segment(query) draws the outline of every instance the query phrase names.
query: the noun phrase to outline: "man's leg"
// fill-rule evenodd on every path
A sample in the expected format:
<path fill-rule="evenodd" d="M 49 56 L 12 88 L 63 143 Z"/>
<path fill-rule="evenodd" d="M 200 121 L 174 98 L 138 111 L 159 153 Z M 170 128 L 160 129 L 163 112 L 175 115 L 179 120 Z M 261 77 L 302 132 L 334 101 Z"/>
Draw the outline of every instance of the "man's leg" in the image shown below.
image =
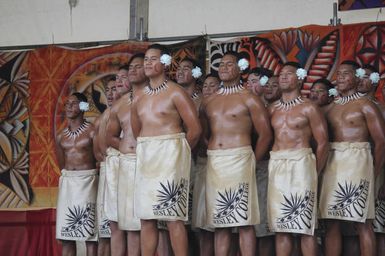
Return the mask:
<path fill-rule="evenodd" d="M 231 228 L 217 228 L 216 230 L 215 228 L 214 247 L 215 254 L 216 256 L 220 256 L 222 255 L 226 256 L 228 255 L 230 251 L 231 237 Z"/>
<path fill-rule="evenodd" d="M 259 236 L 257 241 L 258 255 L 261 256 L 271 256 L 275 255 L 275 250 L 274 241 L 275 237 L 272 235 L 270 236 L 260 237 Z"/>
<path fill-rule="evenodd" d="M 99 238 L 98 247 L 98 256 L 109 256 L 111 255 L 110 244 L 110 239 L 108 238 Z"/>
<path fill-rule="evenodd" d="M 377 249 L 377 256 L 381 256 L 385 251 L 385 234 L 381 233 L 376 233 L 377 241 L 376 239 Z"/>
<path fill-rule="evenodd" d="M 169 221 L 168 220 L 167 225 L 169 232 L 171 243 L 172 248 L 175 255 L 186 256 L 188 255 L 188 241 L 187 232 L 183 221 Z"/>
<path fill-rule="evenodd" d="M 376 247 L 376 241 L 375 236 L 372 225 L 372 221 L 367 220 L 366 223 L 355 223 L 359 237 L 360 243 L 361 256 L 371 256 L 375 255 Z"/>
<path fill-rule="evenodd" d="M 256 253 L 256 245 L 257 239 L 256 241 L 255 231 L 253 226 L 241 226 L 243 227 L 239 227 L 239 237 L 240 251 L 242 256 L 254 256 Z"/>
<path fill-rule="evenodd" d="M 98 246 L 97 242 L 91 241 L 87 241 L 85 242 L 86 246 L 86 255 L 89 256 L 97 256 L 98 250 Z"/>
<path fill-rule="evenodd" d="M 129 256 L 140 256 L 140 232 L 138 231 L 127 231 L 127 250 L 126 248 L 127 254 Z"/>
<path fill-rule="evenodd" d="M 110 220 L 111 238 L 111 254 L 115 256 L 124 256 L 126 253 L 125 248 L 126 250 L 126 243 L 125 232 L 119 229 L 118 224 L 117 222 L 111 221 Z"/>
<path fill-rule="evenodd" d="M 140 244 L 142 256 L 153 256 L 155 255 L 158 242 L 158 236 L 157 221 L 155 220 L 141 220 L 141 221 Z"/>
<path fill-rule="evenodd" d="M 302 255 L 307 256 L 313 256 L 317 255 L 318 247 L 317 243 L 316 236 L 306 235 L 301 235 L 301 247 Z"/>
<path fill-rule="evenodd" d="M 334 220 L 327 220 L 326 222 L 326 226 L 325 247 L 325 256 L 340 256 L 342 251 L 342 239 L 340 227 L 340 221 Z"/>
<path fill-rule="evenodd" d="M 211 232 L 201 229 L 199 233 L 200 243 L 200 255 L 203 256 L 210 256 L 214 255 L 214 232 Z"/>
<path fill-rule="evenodd" d="M 76 256 L 76 242 L 72 241 L 61 240 L 62 244 L 62 256 Z"/>
<path fill-rule="evenodd" d="M 276 249 L 276 255 L 279 256 L 289 256 L 291 255 L 292 247 L 293 247 L 292 242 L 292 237 L 290 233 L 276 233 L 275 245 Z"/>
<path fill-rule="evenodd" d="M 157 255 L 160 256 L 168 256 L 173 255 L 172 251 L 171 244 L 169 236 L 169 232 L 166 230 L 159 229 L 159 239 L 157 247 Z"/>

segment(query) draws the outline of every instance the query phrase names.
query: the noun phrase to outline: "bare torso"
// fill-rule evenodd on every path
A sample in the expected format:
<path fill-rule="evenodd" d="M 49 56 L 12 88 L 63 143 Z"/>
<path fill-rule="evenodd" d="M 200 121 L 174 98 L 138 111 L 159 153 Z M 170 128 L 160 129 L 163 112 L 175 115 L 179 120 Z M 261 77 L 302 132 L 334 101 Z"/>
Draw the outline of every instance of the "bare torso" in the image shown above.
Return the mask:
<path fill-rule="evenodd" d="M 107 126 L 108 121 L 110 114 L 111 109 L 109 108 L 107 108 L 100 117 L 100 122 L 99 124 L 97 137 L 98 137 L 99 148 L 102 154 L 103 154 L 105 157 L 108 146 L 108 143 L 106 138 Z"/>
<path fill-rule="evenodd" d="M 225 149 L 251 145 L 251 140 L 252 122 L 248 108 L 244 101 L 253 96 L 247 91 L 245 90 L 239 93 L 227 95 L 222 95 L 214 94 L 204 100 L 203 107 L 208 120 L 209 127 L 211 132 L 208 147 L 208 149 Z"/>
<path fill-rule="evenodd" d="M 93 138 L 93 152 L 96 160 L 99 162 L 103 161 L 103 155 L 100 150 L 99 140 L 100 140 L 98 136 L 97 136 L 99 128 L 100 120 L 100 116 L 95 120 L 94 124 L 95 130 Z"/>
<path fill-rule="evenodd" d="M 126 97 L 124 103 L 123 101 L 117 113 L 117 118 L 118 118 L 123 135 L 120 141 L 119 146 L 119 151 L 124 154 L 131 153 L 135 153 L 136 151 L 136 141 L 133 135 L 132 129 L 131 126 L 131 108 L 132 104 L 131 95 L 130 97 Z"/>
<path fill-rule="evenodd" d="M 93 153 L 92 133 L 94 132 L 94 127 L 91 123 L 90 126 L 83 132 L 79 136 L 75 138 L 68 137 L 63 134 L 63 131 L 59 136 L 59 140 L 58 142 L 63 152 L 64 160 L 64 168 L 73 171 L 78 170 L 82 170 L 95 169 L 96 163 Z"/>
<path fill-rule="evenodd" d="M 273 151 L 292 149 L 309 148 L 312 135 L 312 131 L 310 126 L 309 115 L 309 108 L 314 108 L 314 105 L 308 100 L 304 99 L 304 103 L 294 106 L 290 110 L 286 111 L 285 110 L 276 108 L 275 103 L 270 106 L 271 119 L 271 123 L 275 134 L 274 139 Z"/>

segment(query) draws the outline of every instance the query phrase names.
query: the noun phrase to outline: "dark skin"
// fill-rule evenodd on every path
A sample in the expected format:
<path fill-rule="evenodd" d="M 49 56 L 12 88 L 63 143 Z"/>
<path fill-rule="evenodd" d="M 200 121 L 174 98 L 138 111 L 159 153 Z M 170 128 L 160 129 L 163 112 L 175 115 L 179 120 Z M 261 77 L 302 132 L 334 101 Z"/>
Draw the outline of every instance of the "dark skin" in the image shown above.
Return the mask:
<path fill-rule="evenodd" d="M 271 105 L 269 109 L 271 117 L 271 121 L 275 136 L 272 151 L 292 149 L 309 148 L 313 137 L 317 145 L 316 148 L 317 173 L 320 174 L 326 163 L 328 155 L 328 134 L 326 121 L 320 109 L 313 103 L 304 98 L 304 103 L 297 105 L 286 111 L 283 109 L 277 109 L 275 105 Z M 301 81 L 297 77 L 296 72 L 296 68 L 292 66 L 284 66 L 279 75 L 279 84 L 282 94 L 282 99 L 285 103 L 296 98 L 300 95 Z M 293 248 L 293 244 L 290 233 L 276 233 L 276 251 L 278 256 L 289 255 Z M 305 235 L 301 235 L 301 247 L 303 255 L 317 255 L 317 245 L 315 236 Z"/>
<path fill-rule="evenodd" d="M 278 76 L 274 76 L 270 78 L 269 79 L 265 87 L 264 88 L 264 92 L 263 96 L 265 100 L 268 104 L 270 104 L 280 99 L 282 95 L 282 94 L 279 87 Z"/>
<path fill-rule="evenodd" d="M 131 61 L 129 68 L 128 75 L 129 82 L 133 89 L 132 93 L 130 92 L 122 97 L 118 104 L 116 104 L 111 112 L 107 128 L 107 140 L 113 143 L 110 144 L 116 146 L 116 143 L 120 143 L 118 145 L 119 151 L 123 154 L 136 153 L 136 141 L 133 135 L 131 127 L 131 109 L 132 103 L 131 98 L 135 99 L 144 93 L 142 91 L 147 82 L 147 79 L 144 74 L 143 62 L 143 58 L 136 58 Z M 127 246 L 126 250 L 129 255 L 140 255 L 140 232 L 136 231 L 126 231 L 126 242 Z M 120 139 L 120 135 L 123 130 L 123 137 Z"/>
<path fill-rule="evenodd" d="M 310 90 L 310 94 L 309 99 L 322 108 L 323 107 L 327 105 L 331 102 L 331 97 L 329 97 L 327 86 L 322 83 L 315 83 Z"/>
<path fill-rule="evenodd" d="M 352 101 L 344 105 L 340 105 L 333 103 L 327 110 L 326 115 L 332 134 L 331 140 L 335 142 L 364 142 L 373 141 L 374 170 L 376 177 L 382 169 L 384 163 L 385 143 L 385 137 L 383 128 L 385 124 L 380 112 L 373 102 L 364 97 L 360 99 Z M 337 71 L 337 89 L 340 95 L 345 96 L 351 95 L 357 91 L 357 87 L 359 83 L 359 78 L 355 77 L 355 69 L 350 65 L 342 64 Z M 375 239 L 372 227 L 371 221 L 367 220 L 366 223 L 355 223 L 359 235 L 360 243 L 361 255 L 375 255 Z M 338 255 L 341 251 L 341 235 L 338 221 L 330 220 L 328 224 L 326 236 L 326 251 L 327 255 Z"/>
<path fill-rule="evenodd" d="M 71 171 L 96 169 L 96 161 L 93 152 L 93 140 L 95 129 L 91 123 L 90 126 L 76 138 L 70 138 L 63 135 L 63 132 L 60 132 L 56 139 L 56 151 L 59 164 L 59 168 Z M 72 131 L 76 131 L 81 125 L 85 121 L 83 117 L 83 112 L 80 111 L 79 106 L 79 100 L 74 96 L 69 96 L 65 104 L 65 112 L 69 129 Z M 62 240 L 62 256 L 76 256 L 76 243 L 73 241 L 68 241 Z M 97 253 L 97 243 L 95 242 L 86 241 L 87 256 L 96 255 Z"/>
<path fill-rule="evenodd" d="M 226 95 L 213 94 L 205 99 L 202 104 L 200 113 L 202 125 L 205 130 L 205 135 L 208 140 L 208 149 L 225 149 L 234 148 L 251 145 L 251 134 L 253 130 L 259 135 L 256 145 L 255 156 L 257 161 L 262 159 L 267 150 L 272 138 L 271 128 L 268 115 L 260 98 L 247 90 L 243 90 L 238 93 Z M 239 83 L 240 79 L 240 70 L 238 66 L 236 57 L 232 55 L 224 55 L 220 63 L 219 70 L 219 76 L 225 87 L 234 85 Z M 239 227 L 240 249 L 242 255 L 255 255 L 256 251 L 256 240 L 254 226 L 243 226 Z M 231 228 L 217 228 L 215 231 L 215 255 L 228 255 L 230 251 Z"/>
<path fill-rule="evenodd" d="M 197 143 L 201 133 L 201 128 L 195 106 L 189 95 L 177 84 L 171 81 L 167 81 L 168 88 L 157 95 L 143 95 L 134 101 L 131 112 L 131 123 L 133 132 L 135 139 L 139 136 L 156 136 L 179 133 L 186 130 L 186 139 L 192 149 Z M 165 67 L 160 61 L 161 51 L 157 49 L 148 49 L 145 54 L 144 63 L 144 68 L 145 74 L 149 79 L 149 83 L 152 88 L 156 88 L 166 80 Z M 158 243 L 158 234 L 156 220 L 141 220 L 142 229 L 141 232 L 141 251 L 143 256 L 153 256 L 156 251 L 156 247 Z M 188 255 L 188 242 L 187 233 L 183 221 L 171 221 L 167 223 L 172 246 L 175 255 Z"/>

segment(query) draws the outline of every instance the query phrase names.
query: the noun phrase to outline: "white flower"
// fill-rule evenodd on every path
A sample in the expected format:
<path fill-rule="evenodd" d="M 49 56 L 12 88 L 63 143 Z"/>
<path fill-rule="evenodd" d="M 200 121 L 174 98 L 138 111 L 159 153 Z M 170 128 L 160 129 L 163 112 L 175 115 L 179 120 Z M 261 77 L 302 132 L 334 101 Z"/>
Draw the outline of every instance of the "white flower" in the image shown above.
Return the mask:
<path fill-rule="evenodd" d="M 356 68 L 355 76 L 361 79 L 363 79 L 365 75 L 366 74 L 364 69 L 360 68 L 358 68 L 357 70 Z"/>
<path fill-rule="evenodd" d="M 242 72 L 243 71 L 246 70 L 249 66 L 249 62 L 244 58 L 240 59 L 238 62 L 238 66 Z"/>
<path fill-rule="evenodd" d="M 83 101 L 79 103 L 79 109 L 84 112 L 89 110 L 89 103 L 85 102 L 84 103 Z"/>
<path fill-rule="evenodd" d="M 330 97 L 334 96 L 332 97 L 337 97 L 338 95 L 338 91 L 334 88 L 330 88 L 332 89 L 329 89 L 328 93 Z"/>
<path fill-rule="evenodd" d="M 264 76 L 261 77 L 259 81 L 261 86 L 265 86 L 266 85 L 268 81 L 268 77 L 264 75 Z"/>
<path fill-rule="evenodd" d="M 192 74 L 193 78 L 197 79 L 202 76 L 202 74 L 201 70 L 197 65 L 196 67 L 192 69 Z"/>
<path fill-rule="evenodd" d="M 379 73 L 375 72 L 374 72 L 370 74 L 369 79 L 371 80 L 372 84 L 378 84 L 379 80 L 380 80 L 380 76 Z"/>
<path fill-rule="evenodd" d="M 169 66 L 171 63 L 172 57 L 170 55 L 166 54 L 162 54 L 160 58 L 160 62 L 166 66 Z"/>
<path fill-rule="evenodd" d="M 298 68 L 296 72 L 297 78 L 301 80 L 302 80 L 307 76 L 307 72 L 306 70 L 302 68 Z"/>

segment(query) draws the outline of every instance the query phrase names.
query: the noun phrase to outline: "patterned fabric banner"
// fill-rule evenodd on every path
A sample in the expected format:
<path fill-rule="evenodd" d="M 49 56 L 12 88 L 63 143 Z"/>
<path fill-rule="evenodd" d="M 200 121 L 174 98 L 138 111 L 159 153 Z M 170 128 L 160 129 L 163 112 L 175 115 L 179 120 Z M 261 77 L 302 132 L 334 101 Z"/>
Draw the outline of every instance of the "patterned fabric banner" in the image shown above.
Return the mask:
<path fill-rule="evenodd" d="M 385 75 L 385 67 L 384 56 L 382 52 L 385 39 L 385 22 L 378 23 L 365 23 L 339 26 L 339 27 L 311 25 L 297 28 L 289 28 L 281 30 L 277 30 L 251 37 L 245 37 L 223 42 L 215 41 L 209 41 L 210 65 L 210 72 L 217 73 L 220 60 L 224 53 L 228 51 L 235 51 L 240 53 L 250 61 L 250 67 L 245 73 L 251 68 L 260 67 L 268 68 L 278 74 L 282 64 L 288 61 L 295 61 L 300 63 L 304 68 L 308 70 L 308 75 L 304 82 L 303 93 L 307 94 L 312 83 L 319 78 L 326 78 L 332 81 L 335 80 L 335 74 L 337 66 L 342 60 L 354 60 L 361 64 L 370 64 L 378 68 L 382 79 Z M 378 90 L 378 96 L 380 97 L 380 90 Z M 383 86 L 383 81 L 380 87 Z"/>
<path fill-rule="evenodd" d="M 58 131 L 66 126 L 63 105 L 66 97 L 73 92 L 83 92 L 87 97 L 90 104 L 90 111 L 84 116 L 92 122 L 106 107 L 106 97 L 104 93 L 104 84 L 107 76 L 115 74 L 120 66 L 127 63 L 131 56 L 138 52 L 144 52 L 149 43 L 124 43 L 100 48 L 79 50 L 50 46 L 30 51 L 18 52 L 0 52 L 0 208 L 9 209 L 32 209 L 50 207 L 56 207 L 58 181 L 60 174 L 55 154 L 54 139 Z M 175 72 L 177 62 L 187 56 L 201 59 L 204 65 L 205 48 L 206 42 L 202 36 L 193 40 L 169 46 L 173 56 L 173 62 L 169 72 L 171 77 Z"/>

